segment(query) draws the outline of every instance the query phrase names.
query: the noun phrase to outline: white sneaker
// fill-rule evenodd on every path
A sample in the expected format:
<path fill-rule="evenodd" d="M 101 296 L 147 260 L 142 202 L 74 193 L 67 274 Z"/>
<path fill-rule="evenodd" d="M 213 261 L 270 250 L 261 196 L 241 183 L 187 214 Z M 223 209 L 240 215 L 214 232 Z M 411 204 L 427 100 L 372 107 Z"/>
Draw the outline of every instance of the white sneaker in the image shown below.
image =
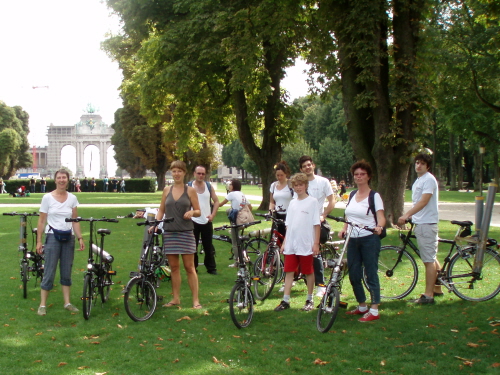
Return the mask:
<path fill-rule="evenodd" d="M 237 263 L 233 263 L 228 266 L 228 267 L 233 268 L 237 267 Z"/>
<path fill-rule="evenodd" d="M 317 291 L 315 296 L 321 298 L 322 298 L 326 291 L 326 287 L 317 286 Z"/>

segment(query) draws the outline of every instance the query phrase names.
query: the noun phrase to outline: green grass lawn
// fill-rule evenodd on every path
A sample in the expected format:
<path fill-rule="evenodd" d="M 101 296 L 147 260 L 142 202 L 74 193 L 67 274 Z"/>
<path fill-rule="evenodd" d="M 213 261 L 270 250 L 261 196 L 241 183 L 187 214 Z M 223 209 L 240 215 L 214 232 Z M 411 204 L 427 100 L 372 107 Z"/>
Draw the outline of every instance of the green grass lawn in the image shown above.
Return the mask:
<path fill-rule="evenodd" d="M 65 310 L 59 285 L 50 294 L 47 316 L 41 317 L 35 313 L 39 303 L 39 287 L 30 281 L 28 299 L 23 299 L 19 274 L 18 232 L 19 220 L 14 217 L 1 216 L 0 236 L 3 250 L 3 260 L 0 266 L 2 281 L 0 313 L 3 319 L 0 349 L 0 367 L 4 374 L 200 374 L 238 373 L 255 375 L 264 372 L 275 374 L 354 374 L 361 373 L 384 374 L 498 374 L 500 334 L 499 327 L 491 327 L 488 322 L 500 318 L 500 297 L 481 303 L 466 302 L 449 293 L 434 306 L 415 306 L 405 301 L 385 301 L 380 305 L 381 319 L 373 323 L 360 323 L 341 310 L 330 332 L 322 335 L 315 328 L 316 311 L 308 312 L 299 311 L 305 300 L 305 284 L 299 283 L 292 291 L 292 309 L 277 313 L 272 310 L 282 297 L 275 289 L 269 299 L 255 304 L 255 316 L 249 328 L 238 330 L 232 323 L 226 301 L 236 276 L 235 268 L 228 268 L 229 248 L 226 243 L 215 242 L 219 275 L 209 275 L 203 266 L 199 267 L 200 298 L 203 310 L 191 310 L 190 292 L 183 273 L 181 309 L 160 307 L 148 322 L 135 323 L 126 315 L 120 291 L 129 279 L 129 272 L 136 270 L 144 228 L 136 226 L 137 219 L 122 219 L 116 224 L 98 225 L 113 231 L 106 239 L 106 250 L 114 256 L 115 282 L 108 303 L 94 306 L 89 320 L 85 322 L 81 312 L 72 314 Z M 76 252 L 73 271 L 72 302 L 81 309 L 83 271 L 87 261 L 87 252 Z M 130 208 L 82 208 L 78 210 L 81 217 L 122 216 L 130 212 Z M 342 299 L 352 308 L 356 305 L 348 280 L 345 280 Z M 441 222 L 439 235 L 450 238 L 454 232 L 451 224 Z M 170 283 L 165 281 L 158 290 L 165 302 L 170 299 Z M 384 244 L 397 243 L 397 231 L 390 230 Z M 151 204 L 159 200 L 159 194 L 139 195 L 141 203 L 151 198 Z M 411 298 L 423 290 L 422 276 Z M 222 208 L 215 225 L 226 223 Z M 500 228 L 491 228 L 490 236 L 500 238 Z M 84 237 L 88 239 L 88 223 L 82 223 Z M 0 213 L 24 209 L 0 208 Z M 332 228 L 337 231 L 341 225 L 332 222 Z M 336 209 L 332 215 L 341 215 L 343 211 Z M 120 197 L 104 199 L 111 203 Z M 270 223 L 262 223 L 258 227 L 267 227 Z"/>

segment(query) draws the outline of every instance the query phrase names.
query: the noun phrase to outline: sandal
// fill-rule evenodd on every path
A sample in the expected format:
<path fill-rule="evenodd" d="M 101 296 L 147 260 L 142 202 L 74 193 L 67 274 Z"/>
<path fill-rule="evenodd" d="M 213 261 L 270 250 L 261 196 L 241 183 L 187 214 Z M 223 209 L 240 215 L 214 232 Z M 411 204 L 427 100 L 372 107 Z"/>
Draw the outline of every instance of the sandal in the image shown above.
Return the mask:
<path fill-rule="evenodd" d="M 202 305 L 200 304 L 196 304 L 198 305 L 193 305 L 193 309 L 202 309 Z"/>
<path fill-rule="evenodd" d="M 167 303 L 162 305 L 162 307 L 168 307 L 166 308 L 171 307 L 180 306 L 180 303 L 177 303 L 169 302 Z"/>

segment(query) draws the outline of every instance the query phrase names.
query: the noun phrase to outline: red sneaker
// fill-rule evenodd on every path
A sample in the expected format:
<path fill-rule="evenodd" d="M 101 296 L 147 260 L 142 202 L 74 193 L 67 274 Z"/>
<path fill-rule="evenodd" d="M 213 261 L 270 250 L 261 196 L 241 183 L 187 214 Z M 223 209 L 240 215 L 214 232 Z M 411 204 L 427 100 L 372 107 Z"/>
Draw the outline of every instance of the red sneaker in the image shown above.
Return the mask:
<path fill-rule="evenodd" d="M 379 315 L 373 315 L 369 312 L 368 312 L 361 318 L 357 320 L 360 322 L 367 322 L 374 321 L 379 319 Z"/>
<path fill-rule="evenodd" d="M 357 307 L 356 308 L 356 309 L 349 311 L 346 312 L 347 315 L 362 315 L 366 314 L 369 310 L 368 308 L 367 310 L 363 312 L 359 310 L 359 306 Z"/>

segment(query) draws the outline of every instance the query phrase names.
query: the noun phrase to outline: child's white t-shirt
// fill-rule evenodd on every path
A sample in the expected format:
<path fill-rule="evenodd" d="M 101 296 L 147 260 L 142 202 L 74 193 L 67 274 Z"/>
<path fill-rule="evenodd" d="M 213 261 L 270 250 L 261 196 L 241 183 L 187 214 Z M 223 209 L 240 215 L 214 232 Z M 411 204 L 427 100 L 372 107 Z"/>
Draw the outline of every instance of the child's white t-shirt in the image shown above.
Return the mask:
<path fill-rule="evenodd" d="M 285 244 L 284 254 L 289 255 L 294 254 L 304 256 L 311 255 L 315 239 L 315 225 L 320 225 L 320 207 L 317 199 L 309 196 L 303 199 L 293 199 L 288 207 L 286 221 L 287 232 Z"/>

